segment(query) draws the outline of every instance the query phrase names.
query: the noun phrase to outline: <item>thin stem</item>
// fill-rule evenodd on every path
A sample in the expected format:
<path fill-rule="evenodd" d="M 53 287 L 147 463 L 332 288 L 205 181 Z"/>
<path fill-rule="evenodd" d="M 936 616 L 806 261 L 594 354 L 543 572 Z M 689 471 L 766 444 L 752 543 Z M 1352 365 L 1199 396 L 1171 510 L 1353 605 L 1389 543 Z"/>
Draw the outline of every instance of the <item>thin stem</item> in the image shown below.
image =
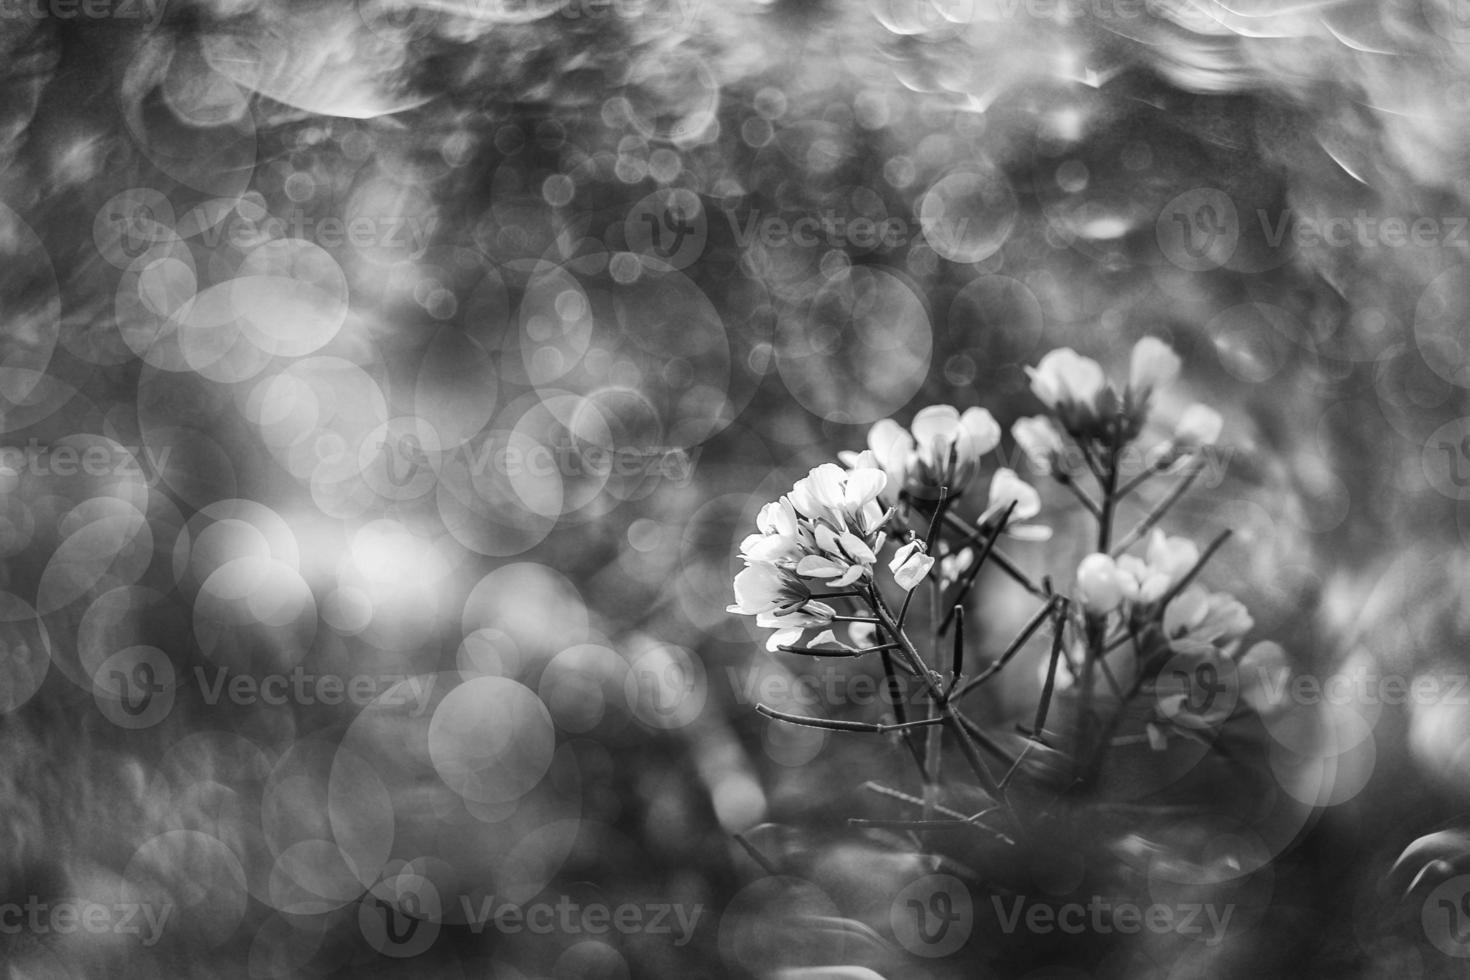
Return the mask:
<path fill-rule="evenodd" d="M 1122 554 L 1155 526 L 1183 495 L 1203 471 L 1203 464 L 1192 468 L 1180 479 L 1166 496 L 1131 530 L 1112 548 L 1111 553 L 1114 557 Z"/>
<path fill-rule="evenodd" d="M 789 644 L 779 645 L 776 649 L 782 652 L 833 658 L 853 658 L 876 652 L 880 652 L 899 648 L 897 644 L 890 643 L 856 649 L 839 649 L 818 648 Z"/>
<path fill-rule="evenodd" d="M 859 732 L 880 734 L 917 728 L 936 726 L 942 722 L 940 718 L 918 720 L 895 724 L 874 723 L 820 718 L 790 714 L 772 708 L 759 702 L 756 706 L 757 712 L 771 719 L 800 726 L 837 731 Z"/>
<path fill-rule="evenodd" d="M 1003 794 L 998 784 L 981 757 L 975 744 L 961 722 L 960 717 L 947 703 L 943 708 L 945 721 L 957 735 L 962 751 L 977 777 L 983 790 L 997 800 L 1004 800 Z"/>
<path fill-rule="evenodd" d="M 955 624 L 955 630 L 951 661 L 951 679 L 950 684 L 946 691 L 946 699 L 953 700 L 955 690 L 960 682 L 963 673 L 964 651 L 965 614 L 963 605 L 957 604 L 952 607 L 950 615 Z"/>
<path fill-rule="evenodd" d="M 1055 480 L 1069 490 L 1073 495 L 1094 518 L 1100 517 L 1099 505 L 1092 498 L 1070 475 L 1062 471 L 1054 470 L 1053 475 Z"/>
<path fill-rule="evenodd" d="M 947 512 L 951 499 L 948 486 L 940 486 L 939 497 L 925 539 L 926 554 L 933 554 L 935 545 L 944 516 Z"/>
<path fill-rule="evenodd" d="M 957 712 L 956 716 L 961 724 L 979 746 L 1009 766 L 1014 764 L 1014 757 L 985 732 L 980 726 L 963 714 Z"/>
<path fill-rule="evenodd" d="M 759 866 L 769 875 L 780 876 L 780 869 L 741 834 L 736 833 L 732 835 L 734 839 Z"/>
<path fill-rule="evenodd" d="M 1063 634 L 1068 610 L 1069 600 L 1062 596 L 1056 610 L 1054 629 L 1054 636 L 1049 665 L 1032 731 L 1034 737 L 1041 737 L 1055 686 L 1055 679 L 1063 644 Z"/>
<path fill-rule="evenodd" d="M 875 612 L 883 622 L 883 627 L 903 645 L 903 652 L 923 679 L 930 696 L 939 708 L 940 717 L 957 732 L 961 748 L 984 790 L 999 800 L 999 790 L 994 777 L 989 771 L 969 735 L 958 722 L 953 708 L 947 701 L 932 672 L 926 666 L 906 634 L 898 630 L 880 594 L 874 586 L 870 593 L 870 601 Z"/>
<path fill-rule="evenodd" d="M 885 676 L 885 682 L 892 706 L 895 719 L 901 725 L 907 723 L 906 711 L 904 707 L 903 692 L 894 671 L 895 662 L 887 649 L 880 654 Z M 911 753 L 922 776 L 925 770 L 925 764 L 917 745 L 914 741 L 910 730 L 906 728 L 901 731 L 902 740 Z M 897 644 L 890 644 L 892 648 Z"/>
<path fill-rule="evenodd" d="M 923 680 L 931 697 L 937 700 L 942 700 L 943 695 L 934 679 L 932 672 L 924 662 L 912 642 L 897 624 L 876 586 L 871 586 L 869 596 L 870 604 L 884 630 L 899 644 L 899 651 L 908 661 L 915 674 Z"/>
<path fill-rule="evenodd" d="M 861 818 L 849 818 L 848 825 L 856 827 L 868 827 L 892 829 L 925 830 L 941 830 L 968 827 L 983 831 L 1009 844 L 1016 843 L 1013 839 L 1000 830 L 974 820 L 937 819 L 917 820 L 892 820 Z"/>
<path fill-rule="evenodd" d="M 1101 494 L 1097 552 L 1109 553 L 1114 512 L 1117 502 L 1116 487 L 1118 474 L 1117 463 L 1118 451 L 1116 447 L 1111 447 L 1108 452 L 1106 466 L 1100 479 L 1101 485 Z"/>
<path fill-rule="evenodd" d="M 1233 529 L 1225 529 L 1209 543 L 1193 566 L 1181 578 L 1158 602 L 1158 609 L 1166 609 L 1168 604 L 1183 591 L 1198 574 L 1213 555 L 1233 534 Z"/>
<path fill-rule="evenodd" d="M 963 602 L 985 564 L 994 552 L 996 543 L 1007 525 L 1017 503 L 1014 499 L 1000 514 L 983 548 L 958 582 L 953 599 L 955 610 Z M 954 614 L 953 609 L 940 625 L 937 632 L 942 636 L 948 629 Z"/>
<path fill-rule="evenodd" d="M 1059 599 L 1054 597 L 1034 614 L 999 657 L 979 675 L 965 684 L 960 690 L 959 697 L 964 696 L 980 686 L 1004 667 L 1022 648 L 1053 610 Z"/>
<path fill-rule="evenodd" d="M 876 782 L 870 781 L 863 784 L 862 788 L 870 792 L 897 800 L 921 809 L 924 801 L 920 798 L 891 787 Z M 965 814 L 941 804 L 936 807 L 936 811 L 945 816 L 960 820 L 965 820 L 969 819 Z"/>
<path fill-rule="evenodd" d="M 926 749 L 925 820 L 932 817 L 932 808 L 939 800 L 939 786 L 942 767 L 943 733 L 941 728 L 934 727 L 926 735 Z M 931 625 L 939 621 L 939 610 L 942 587 L 937 576 L 930 580 Z M 927 713 L 930 719 L 941 720 L 941 699 L 931 699 Z M 939 643 L 940 634 L 935 631 L 933 656 L 936 666 L 940 661 Z M 936 512 L 936 520 L 931 523 L 930 534 L 931 540 L 937 535 L 940 525 L 938 519 L 940 515 Z M 941 508 L 944 503 L 945 491 L 941 491 Z M 947 699 L 949 692 L 948 688 L 943 696 Z"/>
<path fill-rule="evenodd" d="M 1166 454 L 1160 456 L 1153 464 L 1145 468 L 1137 475 L 1123 485 L 1117 493 L 1118 499 L 1123 499 L 1135 491 L 1154 475 L 1164 472 L 1169 466 L 1165 461 L 1170 457 Z"/>
<path fill-rule="evenodd" d="M 1102 468 L 1089 446 L 1084 442 L 1080 440 L 1076 440 L 1082 452 L 1084 460 L 1093 476 L 1100 485 L 1104 482 L 1104 478 Z"/>

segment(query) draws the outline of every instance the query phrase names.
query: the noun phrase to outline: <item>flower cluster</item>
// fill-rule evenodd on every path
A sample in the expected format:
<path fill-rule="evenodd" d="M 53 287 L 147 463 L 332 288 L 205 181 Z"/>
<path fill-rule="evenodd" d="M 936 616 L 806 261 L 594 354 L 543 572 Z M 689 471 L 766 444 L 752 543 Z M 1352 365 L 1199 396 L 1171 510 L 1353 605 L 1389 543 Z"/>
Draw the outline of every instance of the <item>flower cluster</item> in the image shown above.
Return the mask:
<path fill-rule="evenodd" d="M 1157 703 L 1144 732 L 1119 737 L 1166 751 L 1173 733 L 1223 722 L 1235 700 L 1211 714 L 1194 710 L 1193 701 L 1164 685 L 1165 663 L 1182 656 L 1196 662 L 1210 677 L 1231 675 L 1252 620 L 1242 602 L 1196 582 L 1205 564 L 1230 535 L 1224 530 L 1205 547 L 1157 526 L 1203 468 L 1200 452 L 1220 437 L 1224 420 L 1200 403 L 1185 407 L 1152 464 L 1121 479 L 1160 392 L 1177 382 L 1182 364 L 1176 352 L 1156 337 L 1134 345 L 1127 382 L 1115 385 L 1097 362 L 1070 349 L 1051 351 L 1029 373 L 1032 390 L 1047 412 L 1015 421 L 1011 434 L 1033 467 L 1075 497 L 1097 526 L 1067 595 L 1055 590 L 1050 575 L 1037 581 L 999 545 L 1002 535 L 1026 541 L 1048 541 L 1053 528 L 1035 522 L 1043 510 L 1042 493 L 1010 468 L 999 464 L 990 473 L 983 504 L 968 496 L 982 477 L 984 457 L 1000 446 L 1001 429 L 988 410 L 937 405 L 919 410 L 908 427 L 888 418 L 871 426 L 864 451 L 839 453 L 842 465 L 822 464 L 762 511 L 740 550 L 746 567 L 736 576 L 733 612 L 755 616 L 759 627 L 775 630 L 767 647 L 792 653 L 856 658 L 878 653 L 890 686 L 901 672 L 921 685 L 930 700 L 925 716 L 908 721 L 896 702 L 892 724 L 800 717 L 758 706 L 768 716 L 785 722 L 844 731 L 897 732 L 913 752 L 927 781 L 922 804 L 932 821 L 937 797 L 934 782 L 946 734 L 963 748 L 981 791 L 1003 802 L 1003 782 L 988 768 L 987 752 L 1013 774 L 1025 767 L 960 712 L 958 701 L 990 680 L 1038 634 L 1051 633 L 1029 754 L 1073 768 L 1065 781 L 1080 786 L 1095 776 L 1120 724 L 1139 716 L 1126 710 L 1132 697 L 1151 690 Z M 998 657 L 966 676 L 965 604 L 987 565 L 1007 575 L 1027 594 L 1026 624 Z M 1061 730 L 1046 725 L 1050 698 L 1060 691 L 1074 714 Z M 1132 495 L 1167 472 L 1174 485 L 1149 503 Z M 933 633 L 932 641 L 918 644 L 909 636 L 917 618 Z M 849 625 L 850 645 L 835 638 L 836 623 Z M 913 737 L 915 728 L 929 728 L 922 751 Z M 1247 705 L 1266 704 L 1258 694 L 1246 693 Z M 890 605 L 884 591 L 897 589 L 902 597 Z M 880 557 L 890 540 L 893 550 L 885 564 Z M 928 601 L 912 602 L 922 588 Z"/>
<path fill-rule="evenodd" d="M 1198 653 L 1220 650 L 1231 653 L 1237 640 L 1253 626 L 1252 620 L 1244 606 L 1227 593 L 1210 593 L 1197 584 L 1179 588 L 1200 562 L 1200 550 L 1191 539 L 1168 536 L 1156 529 L 1150 535 L 1144 557 L 1122 555 L 1116 559 L 1105 553 L 1091 553 L 1080 562 L 1076 576 L 1076 597 L 1087 615 L 1103 620 L 1115 612 L 1136 625 L 1152 621 L 1160 622 L 1165 640 L 1174 651 Z"/>
<path fill-rule="evenodd" d="M 897 504 L 901 497 L 913 501 L 935 501 L 943 488 L 952 496 L 961 494 L 978 472 L 981 458 L 1000 444 L 1001 429 L 991 413 L 982 408 L 970 408 L 962 413 L 947 404 L 925 407 L 916 414 L 910 427 L 906 429 L 890 418 L 873 424 L 868 435 L 868 449 L 860 453 L 846 452 L 838 454 L 841 460 L 854 469 L 876 468 L 887 474 L 890 500 Z"/>
<path fill-rule="evenodd" d="M 1181 360 L 1169 345 L 1155 337 L 1144 337 L 1133 346 L 1128 382 L 1121 389 L 1109 381 L 1100 364 L 1068 347 L 1048 352 L 1035 367 L 1026 368 L 1033 392 L 1049 414 L 1019 419 L 1011 429 L 1014 437 L 1038 473 L 1053 473 L 1065 449 L 1064 434 L 1077 441 L 1085 450 L 1114 451 L 1138 437 L 1148 417 L 1155 394 L 1173 384 L 1180 372 Z M 1222 432 L 1223 420 L 1217 412 L 1197 402 L 1184 409 L 1176 422 L 1171 449 L 1176 456 L 1213 444 Z"/>
<path fill-rule="evenodd" d="M 886 537 L 883 529 L 891 516 L 878 502 L 889 478 L 879 469 L 846 470 L 830 462 L 814 469 L 779 500 L 764 505 L 757 519 L 758 532 L 745 538 L 739 550 L 746 567 L 736 576 L 734 587 L 736 602 L 728 607 L 729 612 L 756 616 L 758 626 L 776 629 L 768 645 L 771 649 L 797 641 L 803 630 L 832 624 L 836 611 L 812 593 L 813 580 L 836 592 L 872 583 L 873 568 Z"/>

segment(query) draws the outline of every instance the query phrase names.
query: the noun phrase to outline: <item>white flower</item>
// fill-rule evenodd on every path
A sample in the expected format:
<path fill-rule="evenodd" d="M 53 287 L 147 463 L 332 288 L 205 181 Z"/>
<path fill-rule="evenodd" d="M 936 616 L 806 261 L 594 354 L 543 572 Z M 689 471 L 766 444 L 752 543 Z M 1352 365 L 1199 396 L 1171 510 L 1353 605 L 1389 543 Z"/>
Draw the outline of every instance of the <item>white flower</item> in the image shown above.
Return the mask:
<path fill-rule="evenodd" d="M 1170 345 L 1157 337 L 1143 337 L 1133 346 L 1130 362 L 1129 389 L 1137 396 L 1146 398 L 1148 393 L 1167 386 L 1179 376 L 1181 360 Z"/>
<path fill-rule="evenodd" d="M 1032 469 L 1041 474 L 1049 474 L 1053 471 L 1057 459 L 1065 450 L 1062 435 L 1050 419 L 1044 416 L 1033 416 L 1019 419 L 1012 425 L 1012 435 L 1027 457 Z"/>
<path fill-rule="evenodd" d="M 1025 521 L 1035 517 L 1040 513 L 1041 503 L 1039 494 L 1035 488 L 1019 478 L 1015 471 L 1009 468 L 999 468 L 991 478 L 988 513 L 999 513 L 1014 502 L 1015 506 L 1011 513 L 1012 521 Z"/>
<path fill-rule="evenodd" d="M 1001 434 L 998 424 L 988 410 L 971 407 L 961 414 L 950 405 L 935 405 L 926 407 L 916 414 L 911 427 L 916 452 L 921 463 L 938 473 L 944 471 L 954 456 L 958 467 L 974 467 L 982 455 L 994 449 L 999 443 Z"/>
<path fill-rule="evenodd" d="M 835 531 L 824 524 L 817 524 L 813 532 L 816 552 L 802 557 L 796 565 L 796 572 L 803 577 L 825 579 L 831 588 L 844 588 L 858 582 L 877 560 L 875 552 L 861 538 L 849 531 Z"/>
<path fill-rule="evenodd" d="M 1100 365 L 1094 360 L 1080 355 L 1072 348 L 1061 348 L 1045 354 L 1035 368 L 1027 366 L 1026 371 L 1031 382 L 1031 388 L 1041 402 L 1052 410 L 1068 404 L 1083 406 L 1091 405 L 1106 386 L 1106 378 Z"/>
<path fill-rule="evenodd" d="M 830 624 L 836 612 L 830 606 L 812 599 L 810 589 L 792 571 L 768 562 L 755 561 L 749 564 L 734 579 L 735 602 L 727 607 L 728 612 L 745 615 L 757 615 L 757 625 L 764 627 L 824 626 Z"/>
<path fill-rule="evenodd" d="M 1014 538 L 1027 541 L 1045 541 L 1051 538 L 1051 528 L 1045 525 L 1025 523 L 1038 515 L 1041 509 L 1041 502 L 1039 494 L 1034 487 L 1019 478 L 1015 471 L 1008 468 L 999 468 L 992 477 L 989 492 L 989 505 L 981 515 L 978 522 L 982 526 L 1001 514 L 1014 503 L 1010 518 L 1006 523 L 1005 533 Z"/>
<path fill-rule="evenodd" d="M 934 558 L 925 553 L 925 545 L 921 540 L 916 539 L 899 548 L 889 566 L 898 585 L 906 591 L 912 590 L 926 577 L 934 564 Z"/>
<path fill-rule="evenodd" d="M 855 470 L 875 468 L 887 474 L 889 499 L 895 499 L 899 491 L 906 490 L 919 498 L 934 499 L 940 487 L 948 487 L 951 493 L 961 492 L 978 470 L 981 457 L 1000 444 L 1000 426 L 986 409 L 971 408 L 962 413 L 948 404 L 925 407 L 916 414 L 910 429 L 905 429 L 892 419 L 879 420 L 868 432 L 868 450 L 863 453 L 842 453 L 840 459 Z"/>
<path fill-rule="evenodd" d="M 1269 714 L 1285 706 L 1289 702 L 1286 690 L 1291 672 L 1284 649 L 1278 644 L 1270 641 L 1262 641 L 1251 646 L 1239 660 L 1238 669 L 1242 696 L 1253 709 L 1262 714 Z"/>
<path fill-rule="evenodd" d="M 967 547 L 956 553 L 945 555 L 939 558 L 940 578 L 940 586 L 947 587 L 957 581 L 962 574 L 968 570 L 975 557 L 975 551 L 971 548 Z"/>
<path fill-rule="evenodd" d="M 796 483 L 788 497 L 799 516 L 818 522 L 824 522 L 837 529 L 846 529 L 865 537 L 875 534 L 883 519 L 883 510 L 877 501 L 887 482 L 884 471 L 867 468 L 849 470 L 832 463 L 825 463 L 811 470 L 807 476 Z"/>
<path fill-rule="evenodd" d="M 915 442 L 909 431 L 892 419 L 885 418 L 875 422 L 869 430 L 867 439 L 868 449 L 854 460 L 851 454 L 838 454 L 848 465 L 861 467 L 876 466 L 888 475 L 887 490 L 889 499 L 895 499 L 898 493 L 908 482 L 911 468 L 915 461 Z"/>
<path fill-rule="evenodd" d="M 1192 569 L 1199 559 L 1199 548 L 1193 541 L 1185 538 L 1168 536 L 1156 528 L 1151 532 L 1146 549 L 1145 557 L 1123 556 L 1118 559 L 1119 568 L 1131 575 L 1138 584 L 1137 597 L 1139 602 L 1153 602 L 1163 597 L 1187 573 Z"/>
<path fill-rule="evenodd" d="M 1223 428 L 1223 420 L 1220 414 L 1207 406 L 1196 403 L 1185 409 L 1176 424 L 1174 435 L 1175 442 L 1182 447 L 1194 447 L 1212 445 L 1218 440 Z"/>
<path fill-rule="evenodd" d="M 869 622 L 854 622 L 849 624 L 848 629 L 849 638 L 858 650 L 877 645 L 877 625 Z"/>
<path fill-rule="evenodd" d="M 1179 653 L 1208 654 L 1235 642 L 1252 627 L 1253 621 L 1244 605 L 1228 593 L 1211 593 L 1198 584 L 1192 584 L 1170 601 L 1163 614 L 1163 630 L 1171 649 Z"/>
<path fill-rule="evenodd" d="M 1100 552 L 1088 555 L 1079 563 L 1076 579 L 1077 598 L 1087 612 L 1095 616 L 1104 616 L 1119 608 L 1125 599 L 1131 599 L 1136 589 L 1136 584 L 1127 573 L 1122 571 L 1112 557 Z"/>

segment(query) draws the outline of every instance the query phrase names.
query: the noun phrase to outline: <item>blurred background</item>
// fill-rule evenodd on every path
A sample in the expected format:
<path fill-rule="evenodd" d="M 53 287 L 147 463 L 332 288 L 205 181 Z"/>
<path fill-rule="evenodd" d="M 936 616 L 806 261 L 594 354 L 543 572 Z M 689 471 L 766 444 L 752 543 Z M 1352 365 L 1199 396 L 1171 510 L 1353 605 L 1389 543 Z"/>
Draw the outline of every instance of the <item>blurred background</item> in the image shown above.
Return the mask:
<path fill-rule="evenodd" d="M 1204 400 L 1227 418 L 1219 454 L 1171 527 L 1236 536 L 1211 569 L 1305 676 L 1458 682 L 1466 674 L 1470 344 L 1470 17 L 1459 0 L 1218 4 L 1210 0 L 366 0 L 362 1 L 0 0 L 0 742 L 0 958 L 12 977 L 558 977 L 887 976 L 1460 975 L 1470 953 L 1380 886 L 1398 851 L 1456 816 L 1470 794 L 1470 697 L 1346 698 L 1313 712 L 1313 739 L 1278 735 L 1271 764 L 1296 804 L 1289 825 L 1251 838 L 1253 915 L 1231 943 L 1098 950 L 1038 941 L 1001 953 L 987 936 L 927 959 L 888 920 L 921 860 L 844 826 L 874 809 L 868 779 L 913 787 L 910 762 L 895 743 L 775 725 L 753 712 L 757 699 L 812 715 L 808 664 L 763 652 L 764 634 L 727 612 L 738 546 L 760 506 L 838 450 L 862 448 L 869 424 L 935 403 L 987 407 L 1004 425 L 1038 410 L 1021 367 L 1068 345 L 1121 372 L 1138 336 L 1169 338 L 1186 366 L 1161 415 Z M 1002 642 L 1031 613 L 1005 579 L 984 581 L 981 643 Z M 986 710 L 1002 725 L 1034 704 L 1041 651 L 1029 651 Z M 1052 497 L 1058 545 L 1013 545 L 1023 567 L 1069 580 L 1067 498 Z M 531 912 L 578 910 L 541 932 Z"/>

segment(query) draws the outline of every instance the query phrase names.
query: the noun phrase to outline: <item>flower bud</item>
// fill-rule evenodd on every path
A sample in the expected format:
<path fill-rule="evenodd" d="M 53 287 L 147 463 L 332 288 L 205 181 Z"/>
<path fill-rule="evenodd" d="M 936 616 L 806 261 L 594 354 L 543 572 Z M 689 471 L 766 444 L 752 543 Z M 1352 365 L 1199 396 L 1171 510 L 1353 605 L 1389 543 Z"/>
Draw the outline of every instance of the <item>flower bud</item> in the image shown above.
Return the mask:
<path fill-rule="evenodd" d="M 1076 578 L 1077 599 L 1081 602 L 1087 613 L 1096 616 L 1104 616 L 1118 608 L 1124 599 L 1125 591 L 1122 575 L 1112 557 L 1100 552 L 1087 555 L 1079 565 Z"/>
<path fill-rule="evenodd" d="M 1049 418 L 1043 416 L 1034 416 L 1019 419 L 1012 425 L 1012 436 L 1028 458 L 1031 466 L 1037 473 L 1048 474 L 1052 472 L 1056 464 L 1056 459 L 1065 449 L 1061 434 Z"/>
<path fill-rule="evenodd" d="M 1060 348 L 1049 352 L 1043 356 L 1037 366 L 1026 368 L 1033 392 L 1043 404 L 1053 410 L 1064 404 L 1090 406 L 1106 386 L 1106 379 L 1101 367 L 1095 360 L 1080 355 L 1072 348 Z"/>
<path fill-rule="evenodd" d="M 934 558 L 925 554 L 925 544 L 917 539 L 898 549 L 890 564 L 890 569 L 898 585 L 906 591 L 912 590 L 927 576 L 934 563 Z"/>
<path fill-rule="evenodd" d="M 988 513 L 997 513 L 1014 502 L 1015 506 L 1011 514 L 1012 521 L 1023 521 L 1031 519 L 1039 514 L 1041 507 L 1040 497 L 1036 489 L 1019 478 L 1015 471 L 1008 468 L 1000 468 L 993 474 L 990 485 Z"/>
<path fill-rule="evenodd" d="M 1212 445 L 1216 442 L 1223 428 L 1223 420 L 1219 413 L 1204 405 L 1196 403 L 1189 406 L 1181 415 L 1176 425 L 1174 439 L 1182 447 L 1192 447 Z"/>
<path fill-rule="evenodd" d="M 1132 350 L 1130 365 L 1129 388 L 1136 393 L 1150 392 L 1169 385 L 1179 376 L 1181 360 L 1169 344 L 1155 337 L 1144 337 L 1136 343 Z"/>

